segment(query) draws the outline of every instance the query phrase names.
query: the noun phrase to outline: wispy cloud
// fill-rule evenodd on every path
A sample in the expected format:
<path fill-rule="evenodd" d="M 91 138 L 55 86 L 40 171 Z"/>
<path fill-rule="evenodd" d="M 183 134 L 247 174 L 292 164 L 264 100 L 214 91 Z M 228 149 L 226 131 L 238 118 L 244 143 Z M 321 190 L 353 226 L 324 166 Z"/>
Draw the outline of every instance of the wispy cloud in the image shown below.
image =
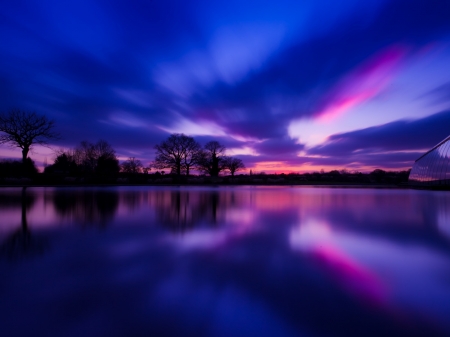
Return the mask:
<path fill-rule="evenodd" d="M 57 127 L 65 137 L 60 144 L 73 146 L 83 139 L 94 141 L 100 138 L 109 139 L 124 155 L 138 148 L 144 160 L 152 160 L 152 147 L 172 132 L 182 132 L 196 136 L 202 141 L 217 137 L 251 165 L 266 162 L 284 163 L 288 167 L 304 167 L 307 159 L 298 156 L 303 150 L 308 156 L 308 165 L 350 165 L 364 167 L 378 160 L 383 166 L 406 167 L 409 160 L 395 161 L 393 157 L 355 152 L 356 139 L 361 140 L 361 149 L 367 149 L 370 132 L 359 130 L 411 116 L 418 119 L 436 112 L 447 100 L 445 83 L 450 81 L 441 69 L 449 58 L 450 30 L 450 4 L 447 0 L 335 1 L 295 1 L 289 0 L 267 1 L 264 6 L 230 0 L 225 2 L 167 0 L 162 2 L 132 0 L 64 2 L 21 0 L 5 4 L 0 15 L 0 110 L 16 107 L 43 112 L 56 119 Z M 390 138 L 392 146 L 388 149 L 382 138 L 371 138 L 373 151 L 414 150 L 428 147 L 427 137 L 417 137 L 407 145 L 399 138 Z M 423 103 L 413 99 L 428 93 L 427 100 L 441 103 L 422 109 Z M 434 45 L 444 46 L 442 50 L 432 49 L 441 62 L 433 63 L 427 56 Z M 399 129 L 413 130 L 399 122 Z"/>

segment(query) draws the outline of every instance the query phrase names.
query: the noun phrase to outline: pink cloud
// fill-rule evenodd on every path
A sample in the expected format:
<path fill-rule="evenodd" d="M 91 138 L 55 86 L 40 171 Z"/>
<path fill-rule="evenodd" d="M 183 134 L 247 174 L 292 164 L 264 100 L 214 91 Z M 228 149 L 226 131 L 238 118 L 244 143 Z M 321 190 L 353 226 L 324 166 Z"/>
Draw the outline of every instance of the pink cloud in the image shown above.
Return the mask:
<path fill-rule="evenodd" d="M 335 86 L 327 96 L 327 102 L 322 109 L 316 115 L 319 121 L 327 122 L 331 121 L 347 112 L 352 108 L 373 98 L 385 89 L 391 82 L 400 67 L 401 62 L 407 54 L 407 48 L 396 45 L 388 48 L 379 53 L 347 75 Z"/>

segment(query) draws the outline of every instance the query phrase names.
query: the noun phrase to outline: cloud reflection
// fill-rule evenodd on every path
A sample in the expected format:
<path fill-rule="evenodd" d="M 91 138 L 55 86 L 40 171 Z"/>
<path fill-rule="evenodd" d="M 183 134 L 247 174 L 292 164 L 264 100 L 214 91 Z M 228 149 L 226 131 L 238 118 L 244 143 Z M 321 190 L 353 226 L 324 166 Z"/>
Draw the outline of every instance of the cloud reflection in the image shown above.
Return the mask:
<path fill-rule="evenodd" d="M 447 303 L 450 299 L 446 278 L 450 256 L 449 239 L 441 229 L 442 220 L 448 212 L 448 194 L 429 191 L 369 189 L 262 187 L 219 188 L 209 187 L 124 187 L 80 190 L 31 188 L 36 200 L 27 214 L 28 227 L 33 234 L 47 239 L 52 246 L 41 256 L 12 264 L 0 259 L 2 278 L 0 283 L 2 330 L 9 335 L 50 334 L 56 330 L 67 334 L 79 329 L 90 335 L 109 332 L 113 336 L 144 334 L 161 335 L 194 334 L 198 336 L 218 335 L 222 332 L 242 336 L 255 332 L 262 336 L 308 334 L 313 336 L 384 335 L 408 336 L 425 334 L 444 335 L 449 331 Z M 38 227 L 35 222 L 43 214 L 48 214 L 46 227 Z M 17 219 L 21 218 L 21 207 L 15 207 Z M 28 324 L 18 324 L 17 310 L 21 310 L 20 322 Z M 4 196 L 12 195 L 10 190 L 1 190 Z M 112 205 L 102 207 L 99 199 Z M 103 226 L 101 232 L 91 225 Z"/>
<path fill-rule="evenodd" d="M 348 239 L 344 237 L 338 232 L 332 230 L 332 226 L 326 223 L 311 219 L 296 228 L 291 229 L 289 236 L 289 242 L 292 249 L 297 250 L 312 257 L 320 268 L 342 285 L 345 290 L 358 298 L 378 306 L 386 306 L 388 301 L 388 293 L 386 287 L 380 276 L 376 274 L 354 258 L 349 254 L 345 252 L 345 246 L 341 248 L 341 243 L 345 243 Z"/>

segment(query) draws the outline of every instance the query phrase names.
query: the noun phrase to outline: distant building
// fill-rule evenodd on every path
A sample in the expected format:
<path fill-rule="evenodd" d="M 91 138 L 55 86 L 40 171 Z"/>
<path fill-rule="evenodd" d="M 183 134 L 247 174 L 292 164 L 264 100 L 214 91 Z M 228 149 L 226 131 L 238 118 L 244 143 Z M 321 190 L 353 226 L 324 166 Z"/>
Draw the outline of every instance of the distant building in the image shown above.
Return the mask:
<path fill-rule="evenodd" d="M 414 184 L 435 185 L 450 185 L 450 136 L 449 136 L 416 160 L 411 170 L 409 178 L 409 182 Z"/>

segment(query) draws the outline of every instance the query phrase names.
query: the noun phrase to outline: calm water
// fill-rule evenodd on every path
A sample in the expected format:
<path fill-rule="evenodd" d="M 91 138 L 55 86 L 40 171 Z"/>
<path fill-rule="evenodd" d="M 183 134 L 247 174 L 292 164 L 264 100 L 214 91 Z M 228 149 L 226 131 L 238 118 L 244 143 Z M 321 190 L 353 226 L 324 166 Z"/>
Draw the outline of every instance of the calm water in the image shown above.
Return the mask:
<path fill-rule="evenodd" d="M 450 193 L 412 190 L 269 187 L 193 188 L 189 187 L 121 187 L 113 188 L 0 188 L 0 327 L 2 336 L 353 336 L 450 335 Z"/>

